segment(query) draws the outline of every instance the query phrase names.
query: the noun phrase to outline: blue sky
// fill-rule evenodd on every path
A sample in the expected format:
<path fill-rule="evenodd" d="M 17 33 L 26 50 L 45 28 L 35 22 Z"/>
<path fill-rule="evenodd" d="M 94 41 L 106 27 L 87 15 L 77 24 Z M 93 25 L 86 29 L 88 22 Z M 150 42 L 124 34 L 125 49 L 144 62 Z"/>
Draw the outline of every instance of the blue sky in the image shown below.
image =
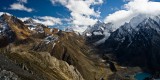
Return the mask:
<path fill-rule="evenodd" d="M 49 27 L 50 26 L 60 26 L 61 28 L 65 28 L 63 27 L 73 25 L 76 26 L 85 26 L 92 25 L 97 21 L 99 20 L 104 21 L 109 14 L 113 14 L 113 16 L 115 16 L 114 13 L 119 11 L 123 10 L 124 5 L 125 4 L 127 4 L 132 1 L 130 0 L 0 0 L 0 12 L 7 12 L 21 18 L 25 18 L 26 19 L 30 17 L 35 19 L 38 22 L 42 22 L 38 20 L 40 20 L 44 21 L 44 24 L 47 23 Z M 149 2 L 149 0 L 138 0 L 141 1 Z M 160 0 L 153 0 L 151 1 L 160 2 Z M 110 17 L 111 16 L 112 18 L 112 15 L 108 16 Z M 88 10 L 88 12 L 86 11 L 84 10 Z M 125 10 L 127 11 L 127 9 L 124 9 Z M 71 1 L 69 2 L 66 1 Z M 87 9 L 84 8 L 89 8 Z M 88 1 L 90 2 L 87 2 Z M 85 9 L 82 9 L 83 8 Z"/>
<path fill-rule="evenodd" d="M 60 3 L 52 4 L 50 0 L 25 0 L 27 1 L 26 3 L 20 0 L 0 0 L 0 12 L 7 12 L 14 15 L 18 17 L 32 17 L 32 18 L 36 16 L 49 16 L 57 18 L 64 18 L 68 19 L 71 18 L 71 14 L 70 16 L 71 11 L 63 5 Z M 101 16 L 96 19 L 102 20 L 109 14 L 114 12 L 117 9 L 115 8 L 119 8 L 124 4 L 123 0 L 103 0 L 103 3 L 99 5 L 95 5 L 91 6 L 90 7 L 94 8 L 95 12 L 97 9 L 98 11 L 99 9 L 100 15 Z M 33 11 L 29 12 L 28 12 L 24 10 L 16 10 L 10 9 L 12 4 L 14 4 L 15 3 L 20 3 L 24 5 L 25 7 L 33 9 Z M 64 22 L 63 24 L 65 24 Z"/>
<path fill-rule="evenodd" d="M 26 17 L 41 16 L 50 16 L 59 17 L 63 17 L 58 15 L 58 14 L 62 14 L 63 15 L 68 16 L 69 12 L 68 11 L 65 7 L 61 6 L 53 6 L 51 2 L 49 1 L 51 0 L 37 0 L 39 1 L 35 0 L 27 0 L 27 4 L 25 4 L 25 6 L 33 9 L 33 10 L 32 12 L 28 12 L 19 10 L 11 10 L 6 8 L 9 8 L 11 4 L 19 2 L 16 0 L 0 0 L 0 6 L 1 6 L 0 8 L 1 12 L 8 12 L 16 16 L 21 17 Z"/>
<path fill-rule="evenodd" d="M 1 5 L 0 10 L 2 12 L 8 12 L 16 16 L 21 17 L 26 17 L 41 16 L 50 16 L 62 18 L 65 17 L 67 18 L 70 17 L 70 13 L 69 15 L 70 11 L 68 9 L 61 5 L 57 3 L 58 4 L 53 5 L 50 1 L 51 0 L 28 0 L 27 4 L 25 4 L 26 7 L 33 8 L 34 10 L 33 12 L 29 12 L 17 10 L 11 10 L 7 8 L 9 8 L 11 4 L 18 2 L 17 0 L 0 0 L 0 7 Z M 101 15 L 101 19 L 102 19 L 108 15 L 109 14 L 114 12 L 115 10 L 112 9 L 115 8 L 119 8 L 124 4 L 123 0 L 104 0 L 104 3 L 102 5 L 92 6 L 95 7 L 99 7 L 100 9 Z"/>

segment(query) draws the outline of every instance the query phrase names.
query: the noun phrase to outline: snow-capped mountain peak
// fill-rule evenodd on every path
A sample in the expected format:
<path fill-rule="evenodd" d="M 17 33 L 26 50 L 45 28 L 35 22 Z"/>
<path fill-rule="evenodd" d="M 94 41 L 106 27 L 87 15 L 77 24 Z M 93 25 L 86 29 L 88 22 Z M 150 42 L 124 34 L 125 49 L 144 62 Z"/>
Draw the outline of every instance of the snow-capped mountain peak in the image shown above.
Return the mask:
<path fill-rule="evenodd" d="M 88 28 L 82 33 L 88 38 L 90 39 L 87 39 L 92 41 L 90 42 L 94 41 L 95 43 L 93 44 L 97 45 L 104 42 L 110 35 L 110 34 L 113 30 L 112 25 L 114 24 L 110 23 L 106 24 L 100 21 L 96 21 L 98 22 L 96 24 L 92 26 L 88 26 Z M 95 38 L 97 37 L 102 37 L 99 39 Z"/>
<path fill-rule="evenodd" d="M 35 24 L 36 22 L 31 18 L 28 19 L 23 22 L 26 24 Z"/>
<path fill-rule="evenodd" d="M 110 23 L 106 23 L 106 24 L 102 22 L 98 21 L 95 25 L 91 26 L 90 26 L 84 31 L 84 35 L 86 35 L 88 37 L 99 36 L 97 35 L 101 36 L 105 36 L 104 37 L 100 39 L 95 43 L 100 44 L 102 43 L 106 41 L 104 40 L 107 40 L 111 33 L 116 31 L 117 30 L 119 34 L 117 35 L 121 36 L 123 34 L 128 35 L 132 35 L 133 37 L 134 33 L 135 35 L 137 30 L 138 32 L 140 28 L 137 26 L 142 25 L 144 25 L 148 23 L 148 24 L 153 25 L 153 24 L 160 25 L 160 16 L 152 16 L 140 14 L 132 18 L 129 22 L 124 24 L 118 28 L 119 29 L 114 28 L 114 24 Z M 159 30 L 155 27 L 151 27 L 154 28 L 158 31 Z"/>
<path fill-rule="evenodd" d="M 132 18 L 129 23 L 133 28 L 137 26 L 139 25 L 137 24 L 139 24 L 146 19 L 149 18 L 147 15 L 143 15 L 141 14 L 137 16 Z"/>
<path fill-rule="evenodd" d="M 108 39 L 106 39 L 104 43 L 102 43 L 99 45 L 97 47 L 103 50 L 104 50 L 105 53 L 114 53 L 117 62 L 118 60 L 119 64 L 125 65 L 138 66 L 147 67 L 151 69 L 152 70 L 159 70 L 160 65 L 160 60 L 159 56 L 160 52 L 159 47 L 160 49 L 160 17 L 158 16 L 153 16 L 147 17 L 144 15 L 139 15 L 135 17 L 128 23 L 126 23 L 118 28 L 117 30 L 111 33 Z"/>

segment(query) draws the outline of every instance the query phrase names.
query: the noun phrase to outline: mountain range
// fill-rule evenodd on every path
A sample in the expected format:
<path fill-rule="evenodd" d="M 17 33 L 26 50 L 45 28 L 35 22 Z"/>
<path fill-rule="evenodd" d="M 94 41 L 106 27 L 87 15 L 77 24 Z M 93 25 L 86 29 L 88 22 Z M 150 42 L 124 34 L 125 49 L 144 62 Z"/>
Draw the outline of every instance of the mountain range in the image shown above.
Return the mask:
<path fill-rule="evenodd" d="M 149 68 L 152 71 L 159 71 L 160 64 L 159 55 L 160 55 L 159 50 L 160 46 L 159 42 L 160 38 L 160 17 L 158 16 L 151 17 L 147 17 L 143 19 L 142 18 L 143 16 L 141 18 L 142 20 L 139 20 L 140 19 L 140 16 L 136 16 L 138 17 L 133 18 L 130 22 L 123 25 L 111 34 L 104 44 L 99 45 L 98 47 L 103 48 L 105 48 L 106 51 L 112 52 L 116 55 L 116 59 L 120 64 L 130 66 L 140 66 L 145 68 Z"/>
<path fill-rule="evenodd" d="M 81 34 L 77 34 L 77 32 L 71 31 L 64 31 L 54 28 L 50 28 L 42 24 L 34 22 L 31 18 L 25 21 L 23 21 L 12 15 L 4 14 L 0 16 L 0 79 L 15 80 L 134 80 L 134 77 L 132 77 L 135 73 L 142 72 L 149 72 L 154 75 L 148 79 L 156 78 L 160 77 L 159 70 L 160 72 L 160 49 L 160 16 L 152 16 L 148 17 L 145 15 L 139 15 L 130 20 L 130 22 L 126 23 L 118 28 L 114 28 L 113 23 L 104 23 L 99 21 L 94 25 L 89 27 Z"/>

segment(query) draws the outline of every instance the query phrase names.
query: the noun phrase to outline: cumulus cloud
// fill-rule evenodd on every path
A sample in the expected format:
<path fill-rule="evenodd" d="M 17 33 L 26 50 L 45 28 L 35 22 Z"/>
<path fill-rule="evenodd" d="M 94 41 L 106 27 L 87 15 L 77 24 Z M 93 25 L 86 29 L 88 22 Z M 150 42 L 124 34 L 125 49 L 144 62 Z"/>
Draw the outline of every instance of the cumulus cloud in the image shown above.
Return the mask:
<path fill-rule="evenodd" d="M 89 17 L 84 16 L 80 14 L 76 13 L 72 12 L 74 13 L 71 13 L 73 21 L 73 24 L 77 25 L 81 25 L 86 26 L 95 24 L 97 21 L 97 19 L 93 19 Z"/>
<path fill-rule="evenodd" d="M 80 26 L 84 26 L 93 25 L 97 22 L 97 18 L 100 17 L 100 12 L 95 10 L 93 7 L 90 6 L 99 5 L 103 3 L 103 0 L 50 0 L 53 4 L 54 5 L 56 4 L 54 3 L 59 3 L 66 7 L 69 11 L 71 11 L 72 24 L 77 27 Z"/>
<path fill-rule="evenodd" d="M 23 11 L 32 12 L 34 10 L 31 8 L 27 8 L 29 7 L 24 6 L 24 3 L 27 3 L 27 0 L 16 0 L 19 2 L 11 4 L 9 9 L 12 10 L 18 10 Z"/>
<path fill-rule="evenodd" d="M 29 17 L 22 17 L 24 18 L 19 17 L 18 19 L 19 19 L 24 22 L 25 21 L 31 18 Z"/>
<path fill-rule="evenodd" d="M 18 3 L 14 3 L 12 4 L 11 4 L 9 9 L 14 10 L 19 10 L 23 11 L 32 12 L 34 10 L 32 8 L 28 8 L 23 5 L 23 4 Z"/>
<path fill-rule="evenodd" d="M 36 17 L 38 18 L 33 20 L 36 21 L 34 22 L 41 23 L 48 26 L 52 26 L 56 24 L 62 24 L 61 19 L 59 18 L 57 18 L 49 16 L 45 16 L 43 17 Z"/>
<path fill-rule="evenodd" d="M 156 2 L 147 0 L 126 0 L 129 1 L 127 4 L 123 5 L 124 9 L 123 10 L 119 10 L 112 14 L 108 14 L 110 15 L 106 17 L 104 21 L 105 22 L 107 23 L 112 22 L 114 24 L 115 28 L 117 28 L 122 25 L 126 22 L 128 22 L 134 17 L 141 14 L 141 15 L 145 15 L 150 16 L 160 15 L 160 2 Z"/>
<path fill-rule="evenodd" d="M 43 24 L 47 26 L 53 26 L 57 24 L 62 24 L 62 20 L 59 18 L 57 18 L 49 16 L 45 16 L 41 17 L 36 17 L 31 19 L 34 21 L 34 22 Z M 18 18 L 21 19 L 23 21 L 30 19 L 30 17 L 26 17 L 22 18 Z"/>
<path fill-rule="evenodd" d="M 73 29 L 73 31 L 78 32 L 81 34 L 85 31 L 84 30 L 88 29 L 87 28 L 86 26 L 79 26 L 77 25 L 73 26 L 67 27 Z"/>

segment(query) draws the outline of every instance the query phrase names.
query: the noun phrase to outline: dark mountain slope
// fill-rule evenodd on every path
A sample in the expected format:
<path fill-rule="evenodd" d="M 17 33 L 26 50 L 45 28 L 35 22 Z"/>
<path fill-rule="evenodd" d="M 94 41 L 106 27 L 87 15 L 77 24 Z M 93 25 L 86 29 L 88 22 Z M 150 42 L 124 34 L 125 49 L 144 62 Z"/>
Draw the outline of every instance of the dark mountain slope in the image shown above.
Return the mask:
<path fill-rule="evenodd" d="M 160 58 L 159 60 L 160 54 L 160 26 L 158 22 L 151 18 L 145 18 L 139 25 L 135 27 L 132 26 L 128 23 L 122 26 L 110 35 L 110 36 L 105 42 L 105 43 L 100 45 L 99 48 L 100 49 L 104 51 L 104 53 L 112 52 L 116 59 L 115 59 L 119 64 L 127 66 L 139 66 L 143 68 L 149 68 L 149 70 L 154 71 L 159 71 L 160 63 Z"/>

